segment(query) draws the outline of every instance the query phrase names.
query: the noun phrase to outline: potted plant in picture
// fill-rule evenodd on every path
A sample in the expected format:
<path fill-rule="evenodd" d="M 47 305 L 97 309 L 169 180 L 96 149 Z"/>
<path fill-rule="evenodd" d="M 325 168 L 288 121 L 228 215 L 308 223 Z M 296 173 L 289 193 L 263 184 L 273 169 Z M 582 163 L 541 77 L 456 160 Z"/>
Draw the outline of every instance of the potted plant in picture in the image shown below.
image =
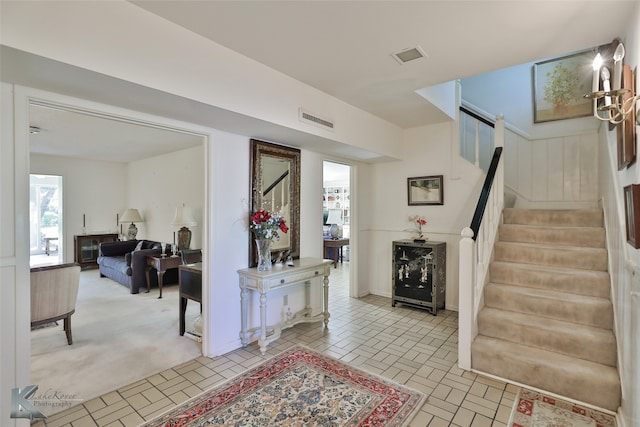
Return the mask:
<path fill-rule="evenodd" d="M 581 97 L 579 91 L 580 83 L 579 74 L 575 68 L 571 69 L 562 63 L 558 63 L 553 70 L 546 72 L 547 84 L 544 88 L 544 100 L 553 105 L 554 111 L 554 115 L 561 116 L 567 115 L 569 111 L 569 105 L 576 103 Z"/>

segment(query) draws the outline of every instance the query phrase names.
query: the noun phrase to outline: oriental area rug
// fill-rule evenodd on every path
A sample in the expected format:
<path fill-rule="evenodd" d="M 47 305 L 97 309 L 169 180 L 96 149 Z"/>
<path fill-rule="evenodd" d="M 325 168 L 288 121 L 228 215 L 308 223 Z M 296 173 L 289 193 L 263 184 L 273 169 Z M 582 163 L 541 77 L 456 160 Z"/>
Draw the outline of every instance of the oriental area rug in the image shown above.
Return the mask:
<path fill-rule="evenodd" d="M 219 426 L 320 426 L 327 427 L 347 426 L 398 427 L 407 425 L 425 401 L 425 395 L 404 386 L 354 368 L 344 363 L 301 346 L 295 346 L 288 350 L 229 381 L 202 394 L 142 425 L 146 427 Z"/>
<path fill-rule="evenodd" d="M 520 389 L 515 401 L 508 427 L 616 427 L 615 417 L 611 415 L 597 411 L 593 409 L 552 397 L 535 391 Z"/>

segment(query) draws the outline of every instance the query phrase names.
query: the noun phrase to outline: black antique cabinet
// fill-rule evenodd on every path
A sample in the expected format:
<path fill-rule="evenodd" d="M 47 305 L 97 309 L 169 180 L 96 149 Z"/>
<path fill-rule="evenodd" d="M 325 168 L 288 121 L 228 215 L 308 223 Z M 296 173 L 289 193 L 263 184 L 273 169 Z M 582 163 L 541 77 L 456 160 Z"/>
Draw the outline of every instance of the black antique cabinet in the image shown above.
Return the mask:
<path fill-rule="evenodd" d="M 433 241 L 398 240 L 393 242 L 392 283 L 392 307 L 398 303 L 430 310 L 433 315 L 437 315 L 437 309 L 443 309 L 445 305 L 446 279 L 446 243 Z"/>

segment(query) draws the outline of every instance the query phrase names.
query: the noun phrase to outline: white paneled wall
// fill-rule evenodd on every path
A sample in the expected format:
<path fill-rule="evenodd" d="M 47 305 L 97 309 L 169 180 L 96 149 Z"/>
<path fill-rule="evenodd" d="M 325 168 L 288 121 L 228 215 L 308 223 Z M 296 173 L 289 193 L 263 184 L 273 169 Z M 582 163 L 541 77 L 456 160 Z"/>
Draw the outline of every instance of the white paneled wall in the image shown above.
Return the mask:
<path fill-rule="evenodd" d="M 561 209 L 584 208 L 596 208 L 598 204 L 598 165 L 597 134 L 593 133 L 537 140 L 529 140 L 507 129 L 505 143 L 505 190 L 516 195 L 516 208 L 552 208 Z"/>

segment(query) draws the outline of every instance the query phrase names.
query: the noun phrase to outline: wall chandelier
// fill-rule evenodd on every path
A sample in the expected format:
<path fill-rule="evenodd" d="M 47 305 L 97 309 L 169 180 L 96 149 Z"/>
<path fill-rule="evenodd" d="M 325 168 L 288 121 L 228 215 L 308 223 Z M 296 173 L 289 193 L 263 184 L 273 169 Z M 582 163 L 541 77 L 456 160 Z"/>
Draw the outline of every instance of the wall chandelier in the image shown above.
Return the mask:
<path fill-rule="evenodd" d="M 605 63 L 605 58 L 598 52 L 593 61 L 593 79 L 592 92 L 584 95 L 585 98 L 593 99 L 593 116 L 600 120 L 609 122 L 615 125 L 623 122 L 636 111 L 636 103 L 640 99 L 640 95 L 634 93 L 633 86 L 633 75 L 628 65 L 623 66 L 623 61 L 625 54 L 625 49 L 623 43 L 618 43 L 611 58 L 613 74 Z M 640 126 L 640 115 L 636 115 L 636 123 Z M 628 73 L 628 78 L 623 78 L 624 73 Z"/>

